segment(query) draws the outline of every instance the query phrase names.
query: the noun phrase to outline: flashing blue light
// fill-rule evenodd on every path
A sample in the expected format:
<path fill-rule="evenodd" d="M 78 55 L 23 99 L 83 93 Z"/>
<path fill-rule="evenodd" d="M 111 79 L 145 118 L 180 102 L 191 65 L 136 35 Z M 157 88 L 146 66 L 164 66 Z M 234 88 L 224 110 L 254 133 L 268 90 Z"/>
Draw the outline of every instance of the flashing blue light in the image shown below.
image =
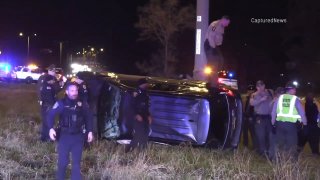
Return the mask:
<path fill-rule="evenodd" d="M 4 71 L 6 72 L 4 73 L 9 73 L 11 69 L 11 65 L 7 63 L 0 63 L 0 69 Z"/>
<path fill-rule="evenodd" d="M 231 72 L 228 74 L 229 78 L 231 78 L 235 75 Z"/>

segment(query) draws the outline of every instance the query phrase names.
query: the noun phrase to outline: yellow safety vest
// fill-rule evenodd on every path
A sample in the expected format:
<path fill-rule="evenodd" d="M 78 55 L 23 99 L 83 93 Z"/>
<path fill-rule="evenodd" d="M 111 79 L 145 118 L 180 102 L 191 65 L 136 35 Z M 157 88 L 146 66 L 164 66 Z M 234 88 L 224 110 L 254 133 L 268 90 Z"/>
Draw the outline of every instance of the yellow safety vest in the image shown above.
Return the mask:
<path fill-rule="evenodd" d="M 294 123 L 301 120 L 301 117 L 298 112 L 295 106 L 295 101 L 296 103 L 297 96 L 286 94 L 284 94 L 280 96 L 278 100 L 277 112 L 277 116 L 276 120 L 279 121 L 286 122 L 290 122 Z"/>

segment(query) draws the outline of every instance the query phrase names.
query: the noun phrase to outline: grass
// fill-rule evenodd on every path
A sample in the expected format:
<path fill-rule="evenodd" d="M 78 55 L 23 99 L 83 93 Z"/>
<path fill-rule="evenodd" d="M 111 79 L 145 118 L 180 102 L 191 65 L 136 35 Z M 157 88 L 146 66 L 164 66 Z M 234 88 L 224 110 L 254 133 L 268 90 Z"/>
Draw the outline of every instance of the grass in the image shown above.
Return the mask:
<path fill-rule="evenodd" d="M 167 146 L 154 144 L 150 144 L 147 151 L 143 153 L 132 152 L 134 153 L 124 154 L 124 147 L 111 141 L 103 141 L 95 141 L 90 148 L 84 151 L 82 165 L 82 173 L 85 179 L 200 179 L 313 179 L 320 179 L 320 172 L 319 168 L 320 159 L 309 155 L 308 151 L 302 154 L 297 162 L 281 159 L 277 164 L 269 162 L 264 158 L 257 156 L 254 152 L 242 147 L 235 151 L 224 151 L 201 148 L 195 148 L 185 144 L 178 146 Z M 35 89 L 35 85 L 15 84 L 4 84 L 0 83 L 0 179 L 54 179 L 54 175 L 56 167 L 57 156 L 54 143 L 42 143 L 38 142 L 40 122 L 39 107 L 36 102 L 37 96 Z"/>

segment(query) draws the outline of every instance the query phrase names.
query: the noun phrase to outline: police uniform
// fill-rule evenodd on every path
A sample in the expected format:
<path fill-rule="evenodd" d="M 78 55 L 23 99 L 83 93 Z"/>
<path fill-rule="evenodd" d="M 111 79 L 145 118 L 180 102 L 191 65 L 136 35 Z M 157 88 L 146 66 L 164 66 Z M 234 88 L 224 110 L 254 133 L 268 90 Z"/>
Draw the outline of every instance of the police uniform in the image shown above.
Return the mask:
<path fill-rule="evenodd" d="M 271 134 L 271 124 L 270 122 L 271 118 L 270 114 L 271 110 L 272 94 L 269 89 L 268 91 L 266 88 L 263 92 L 257 92 L 253 93 L 250 100 L 250 104 L 255 107 L 254 108 L 254 125 L 256 140 L 258 148 L 258 153 L 262 155 L 264 155 L 268 153 L 269 149 L 269 141 Z M 260 100 L 264 98 L 266 97 L 266 100 L 262 101 Z"/>
<path fill-rule="evenodd" d="M 46 120 L 48 112 L 52 107 L 56 101 L 56 97 L 58 93 L 61 89 L 57 80 L 54 76 L 48 74 L 44 74 L 39 78 L 38 83 L 39 101 L 41 108 L 42 127 L 41 134 L 41 141 L 46 142 L 50 140 L 49 135 L 49 129 L 47 124 L 47 120 Z"/>
<path fill-rule="evenodd" d="M 88 107 L 87 103 L 81 101 L 77 99 L 76 100 L 72 100 L 67 97 L 57 102 L 50 111 L 48 117 L 48 121 L 50 129 L 54 127 L 54 119 L 56 115 L 60 114 L 60 119 L 58 125 L 57 131 L 58 147 L 58 161 L 57 180 L 64 180 L 67 166 L 69 163 L 69 152 L 72 156 L 72 162 L 71 179 L 77 180 L 81 179 L 80 167 L 83 147 L 85 139 L 85 132 L 92 132 L 92 114 Z"/>
<path fill-rule="evenodd" d="M 302 106 L 297 96 L 286 93 L 282 95 L 281 94 L 277 102 L 275 102 L 271 115 L 272 115 L 272 124 L 276 130 L 276 151 L 284 152 L 295 158 L 296 158 L 297 154 L 298 135 L 297 122 L 300 121 L 305 125 L 307 123 L 304 111 Z M 288 88 L 293 88 L 292 86 Z"/>
<path fill-rule="evenodd" d="M 146 90 L 139 88 L 134 92 L 134 100 L 133 105 L 134 113 L 135 115 L 139 115 L 142 117 L 142 121 L 138 121 L 137 119 L 134 120 L 133 127 L 134 131 L 133 134 L 133 138 L 130 144 L 126 148 L 126 152 L 130 151 L 137 147 L 140 149 L 138 150 L 145 149 L 147 146 L 148 138 L 150 129 L 149 128 L 150 123 L 149 120 L 150 116 L 149 107 L 149 96 Z"/>
<path fill-rule="evenodd" d="M 224 30 L 225 28 L 222 23 L 222 19 L 221 19 L 211 23 L 207 29 L 204 44 L 204 51 L 206 55 L 208 65 L 214 68 L 214 71 L 216 72 L 220 71 L 223 65 L 223 57 L 220 49 L 219 46 L 222 45 L 223 39 Z M 217 73 L 214 73 L 209 77 L 211 78 L 207 81 L 209 81 L 211 85 L 216 86 L 217 84 L 218 77 Z"/>

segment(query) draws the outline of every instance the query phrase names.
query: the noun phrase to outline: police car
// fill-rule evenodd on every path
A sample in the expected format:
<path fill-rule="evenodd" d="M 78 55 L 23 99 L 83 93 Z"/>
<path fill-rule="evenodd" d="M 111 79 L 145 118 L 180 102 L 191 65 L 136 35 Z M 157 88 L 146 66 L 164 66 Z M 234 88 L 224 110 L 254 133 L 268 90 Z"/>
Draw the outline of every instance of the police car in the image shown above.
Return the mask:
<path fill-rule="evenodd" d="M 235 80 L 235 74 L 233 72 L 224 70 L 219 72 L 218 73 L 218 84 L 227 86 L 233 89 L 239 90 L 238 89 L 238 82 L 236 78 Z"/>
<path fill-rule="evenodd" d="M 37 81 L 42 74 L 44 74 L 44 70 L 35 65 L 31 65 L 27 66 L 19 66 L 14 69 L 14 74 L 13 72 L 12 77 L 14 80 L 21 81 L 25 81 L 27 83 L 31 83 Z"/>

